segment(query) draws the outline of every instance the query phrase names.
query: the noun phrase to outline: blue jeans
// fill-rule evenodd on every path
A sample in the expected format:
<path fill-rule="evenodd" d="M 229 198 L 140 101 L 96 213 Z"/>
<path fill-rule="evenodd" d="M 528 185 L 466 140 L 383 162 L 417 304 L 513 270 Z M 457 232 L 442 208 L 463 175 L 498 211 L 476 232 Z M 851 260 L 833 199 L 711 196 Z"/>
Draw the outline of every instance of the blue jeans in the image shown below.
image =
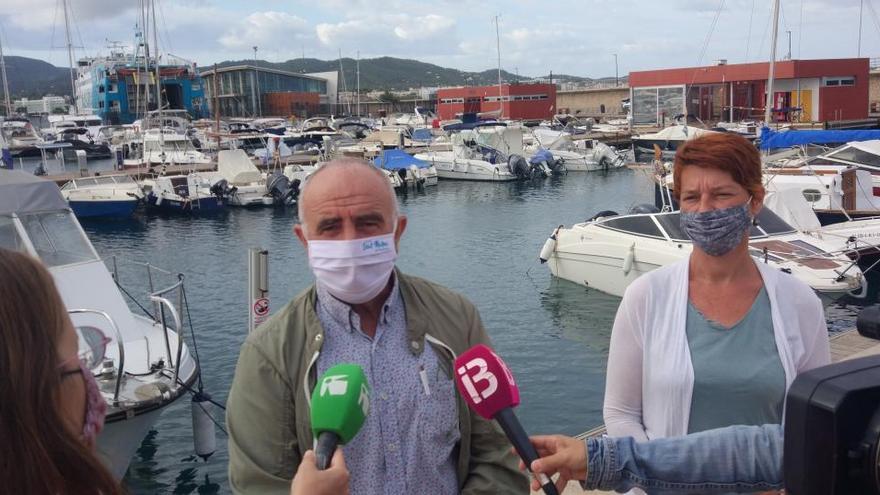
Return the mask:
<path fill-rule="evenodd" d="M 712 494 L 783 489 L 783 427 L 779 425 L 758 426 L 732 426 L 674 438 L 668 438 L 639 443 L 630 438 L 595 437 L 587 439 L 588 476 L 583 485 L 584 489 L 613 490 L 624 492 L 635 487 L 641 488 L 650 494 L 670 494 L 691 493 Z"/>

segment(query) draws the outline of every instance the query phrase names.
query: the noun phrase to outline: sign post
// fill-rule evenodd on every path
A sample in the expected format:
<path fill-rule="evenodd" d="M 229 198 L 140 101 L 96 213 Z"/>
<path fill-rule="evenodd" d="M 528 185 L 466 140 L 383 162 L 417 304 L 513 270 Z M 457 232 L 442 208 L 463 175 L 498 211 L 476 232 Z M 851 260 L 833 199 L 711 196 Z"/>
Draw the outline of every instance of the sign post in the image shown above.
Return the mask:
<path fill-rule="evenodd" d="M 268 318 L 269 313 L 268 278 L 268 251 L 261 248 L 250 248 L 248 251 L 248 292 L 249 314 L 249 333 L 253 331 Z"/>

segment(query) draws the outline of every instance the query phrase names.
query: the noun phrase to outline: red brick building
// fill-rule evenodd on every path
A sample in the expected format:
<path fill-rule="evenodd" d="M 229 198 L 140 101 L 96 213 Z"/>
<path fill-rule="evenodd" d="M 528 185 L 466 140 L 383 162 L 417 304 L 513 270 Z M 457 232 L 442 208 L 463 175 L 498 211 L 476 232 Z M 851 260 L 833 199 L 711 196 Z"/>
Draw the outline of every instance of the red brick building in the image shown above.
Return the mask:
<path fill-rule="evenodd" d="M 715 66 L 630 72 L 629 77 L 634 124 L 658 124 L 686 111 L 688 115 L 695 116 L 706 122 L 735 121 L 746 119 L 763 119 L 769 63 L 731 64 L 721 63 Z M 797 121 L 804 122 L 868 118 L 869 58 L 852 59 L 794 60 L 776 62 L 773 92 L 773 109 L 781 110 L 773 113 L 773 121 Z"/>
<path fill-rule="evenodd" d="M 437 113 L 440 119 L 447 120 L 458 118 L 464 113 L 474 113 L 497 112 L 502 107 L 501 117 L 509 119 L 550 119 L 556 111 L 556 87 L 552 84 L 502 84 L 499 91 L 499 86 L 463 87 L 438 89 L 437 94 Z"/>
<path fill-rule="evenodd" d="M 308 117 L 319 113 L 320 105 L 320 94 L 313 92 L 267 92 L 263 94 L 263 112 L 265 115 L 282 116 L 289 116 L 293 115 L 299 118 Z"/>

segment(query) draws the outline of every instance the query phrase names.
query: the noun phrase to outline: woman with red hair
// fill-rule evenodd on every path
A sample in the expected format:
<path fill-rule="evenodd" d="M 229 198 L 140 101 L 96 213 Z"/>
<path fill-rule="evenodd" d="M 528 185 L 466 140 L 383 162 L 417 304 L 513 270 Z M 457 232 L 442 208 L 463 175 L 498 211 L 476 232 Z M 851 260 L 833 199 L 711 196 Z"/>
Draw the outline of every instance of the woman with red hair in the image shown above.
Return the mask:
<path fill-rule="evenodd" d="M 676 153 L 674 173 L 674 194 L 680 205 L 680 226 L 694 244 L 689 258 L 641 276 L 626 290 L 612 330 L 603 416 L 610 436 L 632 436 L 639 441 L 676 436 L 736 424 L 755 425 L 781 423 L 785 394 L 796 374 L 831 362 L 823 307 L 809 286 L 786 274 L 755 261 L 749 254 L 749 231 L 764 200 L 760 155 L 753 145 L 738 135 L 714 132 L 687 142 Z"/>

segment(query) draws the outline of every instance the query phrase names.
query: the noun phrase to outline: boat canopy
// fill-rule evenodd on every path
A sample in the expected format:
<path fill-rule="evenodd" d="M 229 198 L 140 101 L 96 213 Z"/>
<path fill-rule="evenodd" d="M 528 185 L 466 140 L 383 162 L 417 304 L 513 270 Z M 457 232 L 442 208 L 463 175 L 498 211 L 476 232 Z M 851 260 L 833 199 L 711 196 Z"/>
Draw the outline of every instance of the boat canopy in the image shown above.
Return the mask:
<path fill-rule="evenodd" d="M 68 205 L 61 195 L 58 187 L 54 182 L 31 175 L 21 171 L 0 170 L 0 215 L 19 214 L 67 209 Z"/>
<path fill-rule="evenodd" d="M 474 129 L 479 127 L 494 126 L 506 126 L 507 124 L 502 122 L 492 121 L 479 121 L 481 122 L 463 123 L 450 124 L 442 127 L 444 131 L 454 131 L 469 130 Z"/>
<path fill-rule="evenodd" d="M 419 168 L 429 168 L 429 163 L 418 159 L 399 149 L 391 149 L 383 151 L 382 155 L 376 157 L 373 162 L 377 167 L 389 170 L 393 170 L 408 169 L 414 165 Z"/>
<path fill-rule="evenodd" d="M 767 127 L 761 128 L 760 147 L 763 150 L 782 148 L 788 148 L 801 145 L 816 144 L 843 143 L 857 141 L 880 140 L 880 130 L 790 130 L 782 132 L 773 131 Z"/>
<path fill-rule="evenodd" d="M 424 128 L 418 129 L 413 129 L 411 139 L 415 141 L 425 142 L 429 142 L 433 140 L 433 135 L 430 129 Z"/>
<path fill-rule="evenodd" d="M 245 151 L 241 149 L 233 150 L 221 150 L 218 154 L 218 173 L 232 184 L 236 185 L 247 184 L 264 181 L 264 177 L 257 167 L 253 164 Z"/>

